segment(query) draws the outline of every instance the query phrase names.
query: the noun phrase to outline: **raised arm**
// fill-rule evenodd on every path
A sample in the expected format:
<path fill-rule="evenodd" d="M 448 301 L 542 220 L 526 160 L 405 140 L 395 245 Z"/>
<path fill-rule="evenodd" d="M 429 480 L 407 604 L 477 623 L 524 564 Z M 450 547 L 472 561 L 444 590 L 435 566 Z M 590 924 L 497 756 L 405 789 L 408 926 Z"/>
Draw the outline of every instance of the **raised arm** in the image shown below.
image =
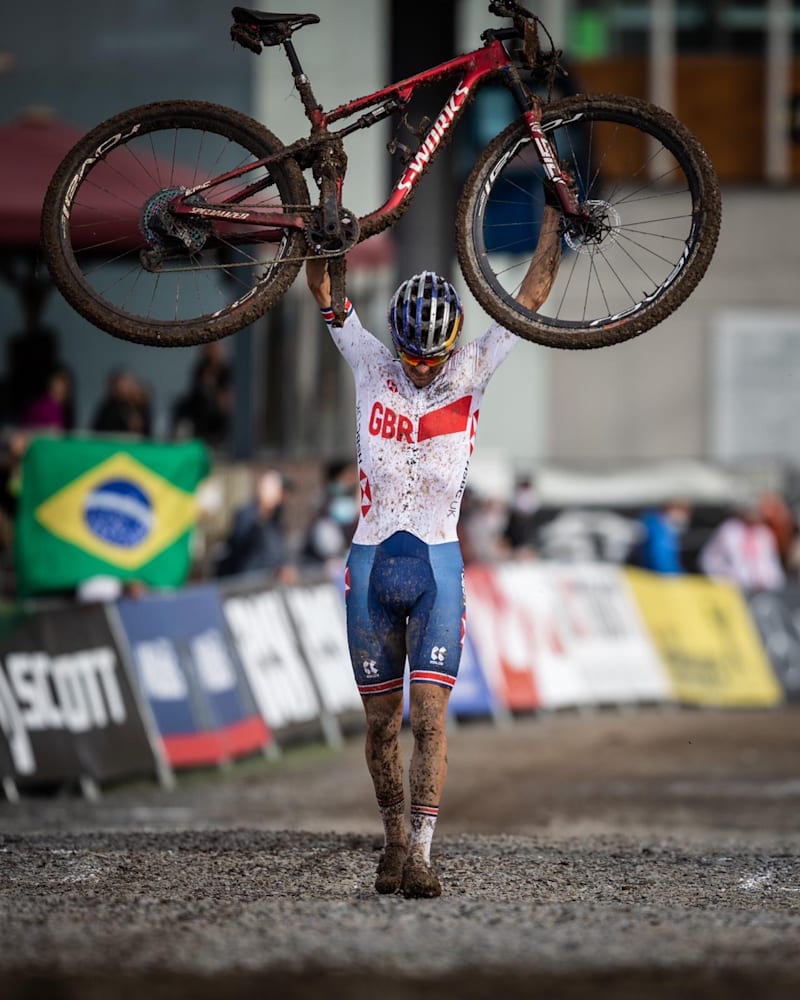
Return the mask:
<path fill-rule="evenodd" d="M 531 311 L 535 311 L 545 302 L 554 282 L 560 262 L 561 254 L 560 211 L 546 203 L 541 225 L 539 240 L 531 262 L 516 297 L 517 301 Z"/>
<path fill-rule="evenodd" d="M 309 289 L 321 309 L 330 309 L 332 304 L 331 283 L 327 260 L 320 257 L 312 257 L 306 261 L 306 276 Z"/>

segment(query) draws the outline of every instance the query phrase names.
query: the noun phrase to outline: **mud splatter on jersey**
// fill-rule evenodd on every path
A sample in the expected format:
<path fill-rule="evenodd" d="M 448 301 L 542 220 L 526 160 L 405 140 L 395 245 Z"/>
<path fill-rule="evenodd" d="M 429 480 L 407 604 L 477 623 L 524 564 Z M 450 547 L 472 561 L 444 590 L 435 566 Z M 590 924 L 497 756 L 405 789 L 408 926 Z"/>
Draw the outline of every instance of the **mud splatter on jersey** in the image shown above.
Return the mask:
<path fill-rule="evenodd" d="M 519 339 L 496 323 L 483 336 L 454 351 L 436 379 L 424 389 L 417 388 L 406 376 L 401 364 L 381 342 L 362 326 L 355 311 L 349 306 L 343 327 L 332 326 L 332 313 L 322 311 L 335 344 L 352 369 L 356 388 L 356 434 L 361 496 L 361 515 L 353 542 L 375 546 L 397 531 L 407 531 L 429 544 L 457 541 L 458 518 L 476 433 L 481 401 L 488 381 Z"/>

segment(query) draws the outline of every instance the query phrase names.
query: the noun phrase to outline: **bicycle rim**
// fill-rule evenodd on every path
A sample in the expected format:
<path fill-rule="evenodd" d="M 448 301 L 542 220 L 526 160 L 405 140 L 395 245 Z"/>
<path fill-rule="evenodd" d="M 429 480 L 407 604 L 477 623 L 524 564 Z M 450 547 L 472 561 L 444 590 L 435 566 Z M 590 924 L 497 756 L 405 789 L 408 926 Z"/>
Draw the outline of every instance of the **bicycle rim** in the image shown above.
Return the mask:
<path fill-rule="evenodd" d="M 667 113 L 644 102 L 612 97 L 576 97 L 546 108 L 543 127 L 560 160 L 574 176 L 580 202 L 593 216 L 589 227 L 565 226 L 560 267 L 548 299 L 535 314 L 525 310 L 514 300 L 534 252 L 544 209 L 543 172 L 524 125 L 513 126 L 491 146 L 471 177 L 473 196 L 466 209 L 473 254 L 458 249 L 467 282 L 488 311 L 520 336 L 555 347 L 588 348 L 617 343 L 643 332 L 668 316 L 688 295 L 705 272 L 717 240 L 720 210 L 718 188 L 708 159 L 693 136 Z"/>
<path fill-rule="evenodd" d="M 211 105 L 177 102 L 136 109 L 112 119 L 85 137 L 65 159 L 50 186 L 43 215 L 43 239 L 50 269 L 62 293 L 77 310 L 98 326 L 124 339 L 167 346 L 182 346 L 223 337 L 249 323 L 281 296 L 298 272 L 304 239 L 297 231 L 275 228 L 259 232 L 252 226 L 226 220 L 173 216 L 168 207 L 172 199 L 190 188 L 277 152 L 282 146 L 275 137 L 238 113 Z M 192 202 L 201 208 L 204 202 L 272 212 L 301 212 L 307 208 L 307 194 L 298 169 L 284 163 L 270 171 L 264 165 L 192 196 Z"/>

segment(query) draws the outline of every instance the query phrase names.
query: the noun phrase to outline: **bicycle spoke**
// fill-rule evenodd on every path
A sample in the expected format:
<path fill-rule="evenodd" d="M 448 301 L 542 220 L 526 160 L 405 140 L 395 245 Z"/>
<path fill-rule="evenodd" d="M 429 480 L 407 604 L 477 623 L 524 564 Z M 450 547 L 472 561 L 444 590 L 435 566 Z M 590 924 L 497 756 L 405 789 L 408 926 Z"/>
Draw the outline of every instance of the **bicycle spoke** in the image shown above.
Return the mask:
<path fill-rule="evenodd" d="M 545 131 L 561 163 L 573 177 L 579 204 L 584 207 L 584 218 L 565 219 L 562 262 L 547 302 L 540 307 L 539 315 L 568 329 L 583 330 L 631 311 L 666 287 L 683 256 L 694 229 L 693 198 L 684 168 L 659 137 L 650 137 L 624 112 L 618 117 L 598 115 L 596 120 L 561 119 Z M 511 154 L 499 152 L 496 164 L 487 168 L 480 203 L 481 268 L 492 286 L 501 291 L 507 302 L 514 302 L 537 240 L 544 210 L 543 169 L 533 154 L 533 146 L 524 138 L 508 140 Z M 640 150 L 641 156 L 632 162 L 631 150 Z"/>
<path fill-rule="evenodd" d="M 274 175 L 261 161 L 274 152 L 257 141 L 251 149 L 248 129 L 231 132 L 225 122 L 209 126 L 190 111 L 182 118 L 179 110 L 173 121 L 149 119 L 146 113 L 117 128 L 103 141 L 108 146 L 104 156 L 81 168 L 69 205 L 69 235 L 65 242 L 72 268 L 88 296 L 113 314 L 164 326 L 164 338 L 175 328 L 210 322 L 250 298 L 253 291 L 279 277 L 282 262 L 295 269 L 300 265 L 296 237 L 289 238 L 276 227 L 253 226 L 187 213 L 173 214 L 170 204 L 181 191 L 212 183 L 193 197 L 192 205 L 235 203 L 254 210 L 307 214 L 308 202 L 296 204 L 303 188 L 288 186 L 279 167 Z"/>

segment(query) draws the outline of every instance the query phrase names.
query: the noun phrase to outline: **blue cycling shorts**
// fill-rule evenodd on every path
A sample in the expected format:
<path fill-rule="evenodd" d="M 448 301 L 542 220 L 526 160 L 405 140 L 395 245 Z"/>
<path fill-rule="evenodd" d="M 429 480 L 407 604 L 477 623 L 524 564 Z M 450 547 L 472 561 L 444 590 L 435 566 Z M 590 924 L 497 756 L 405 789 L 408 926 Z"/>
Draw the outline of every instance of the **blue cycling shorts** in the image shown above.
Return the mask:
<path fill-rule="evenodd" d="M 455 684 L 464 639 L 465 621 L 464 561 L 458 542 L 428 545 L 410 533 L 401 531 L 394 534 L 377 546 L 352 544 L 346 571 L 346 596 L 348 641 L 354 674 L 360 695 L 385 694 L 402 690 L 406 656 L 410 665 L 410 683 L 434 683 L 449 689 Z"/>

